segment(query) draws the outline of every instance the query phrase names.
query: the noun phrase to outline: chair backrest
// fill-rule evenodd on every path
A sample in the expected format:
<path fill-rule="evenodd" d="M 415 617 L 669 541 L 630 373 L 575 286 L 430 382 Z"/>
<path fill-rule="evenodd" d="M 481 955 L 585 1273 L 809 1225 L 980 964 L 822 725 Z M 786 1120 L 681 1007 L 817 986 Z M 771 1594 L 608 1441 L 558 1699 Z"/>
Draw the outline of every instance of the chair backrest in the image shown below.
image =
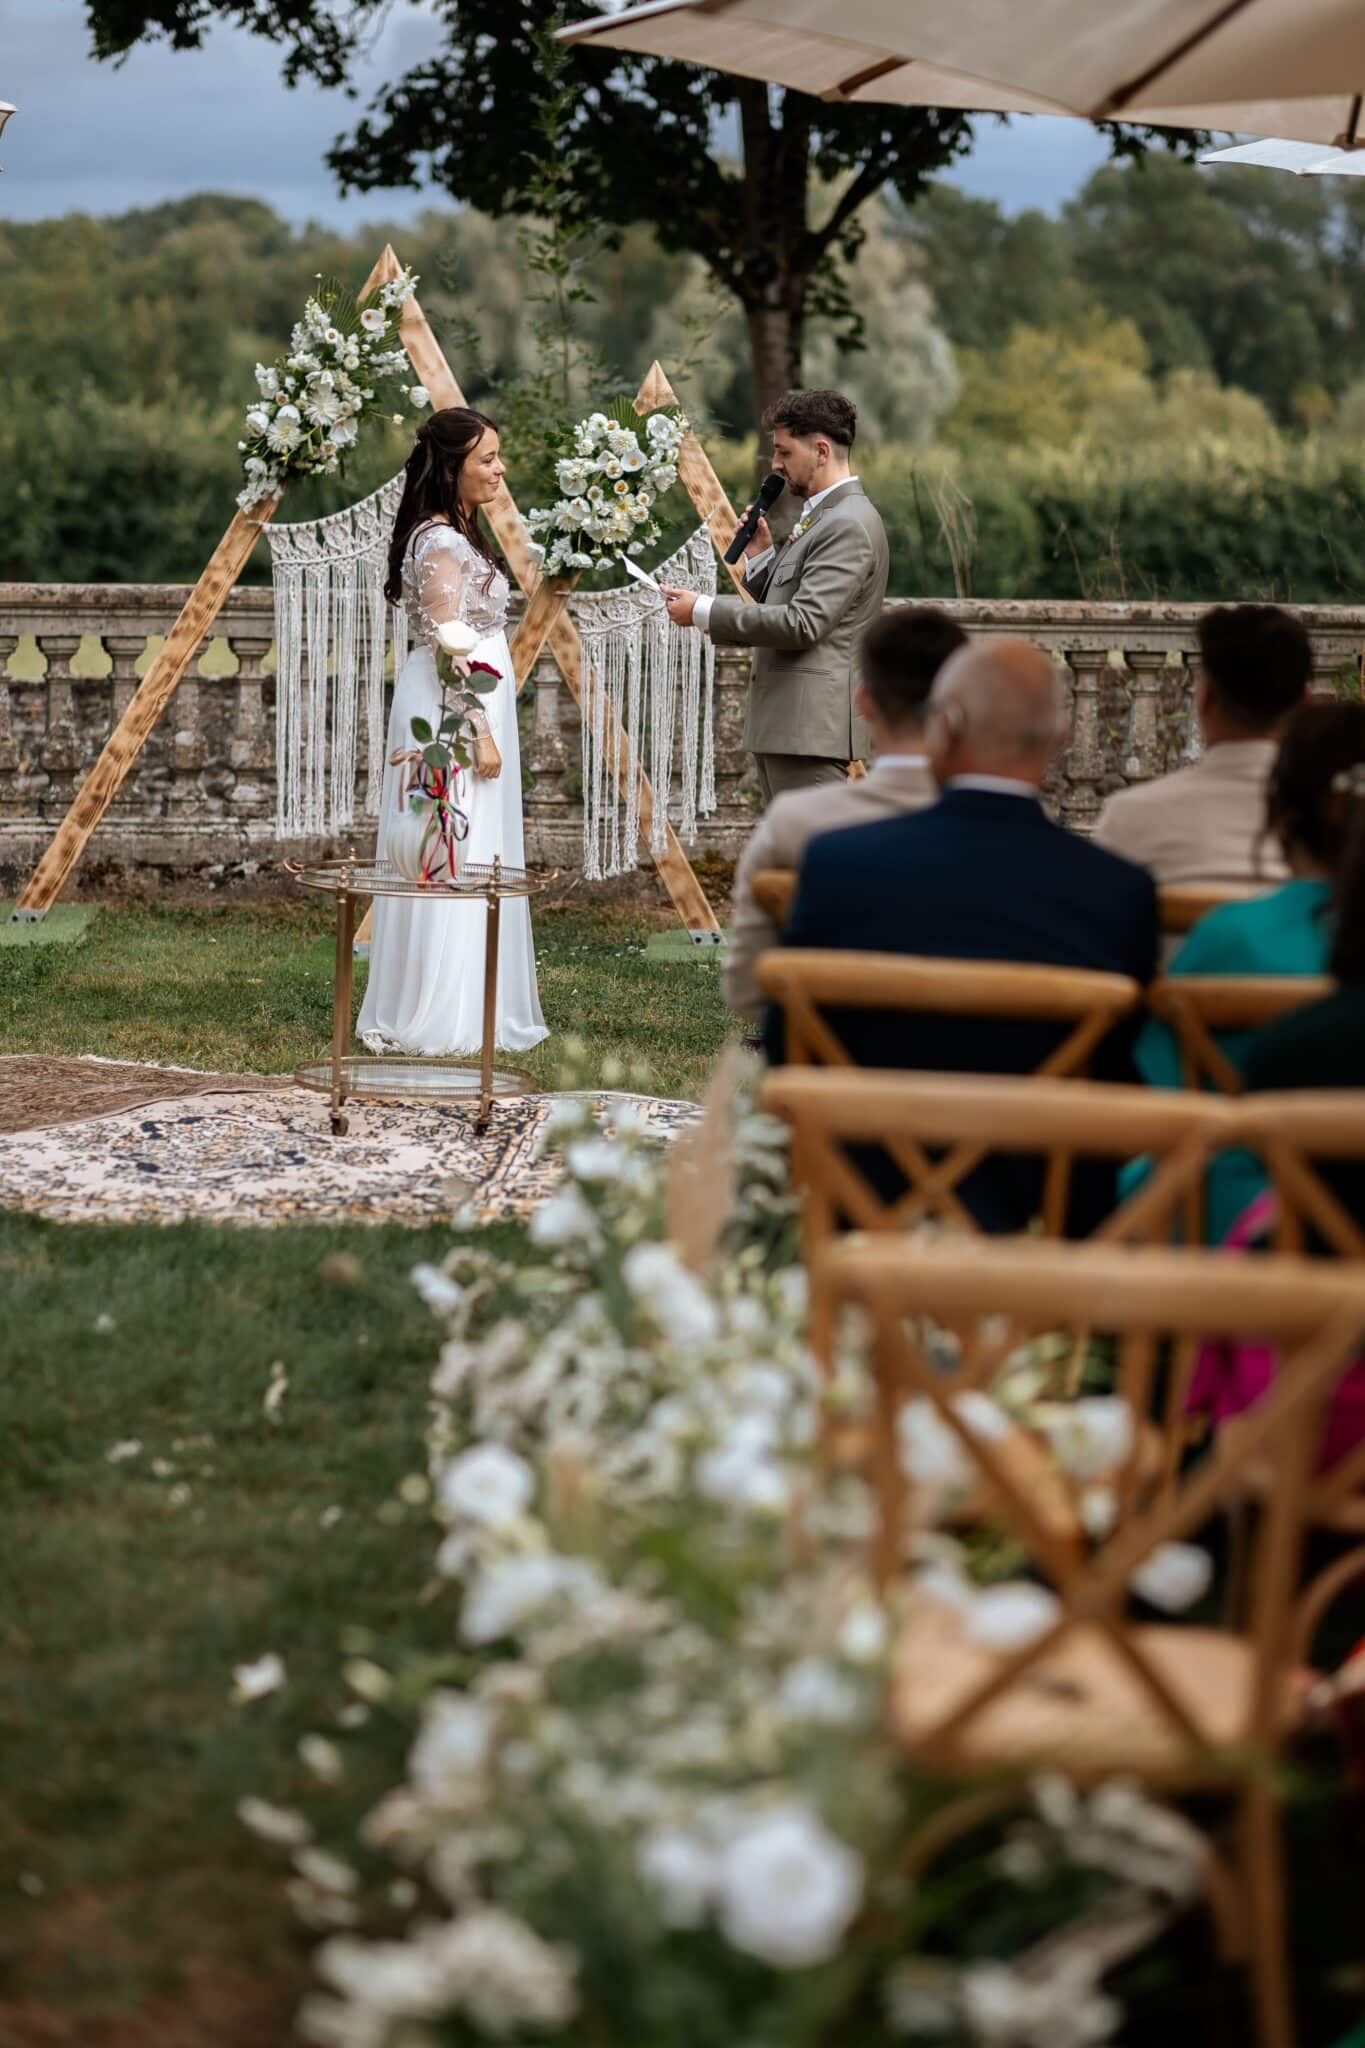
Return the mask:
<path fill-rule="evenodd" d="M 897 1231 L 931 1217 L 974 1231 L 977 1226 L 956 1192 L 965 1176 L 989 1153 L 1046 1158 L 1039 1220 L 1045 1236 L 1059 1237 L 1065 1225 L 1073 1161 L 1082 1158 L 1122 1161 L 1147 1153 L 1161 1164 L 1145 1185 L 1143 1201 L 1118 1209 L 1104 1233 L 1136 1242 L 1167 1237 L 1214 1153 L 1236 1142 L 1234 1105 L 1213 1096 L 1090 1081 L 789 1067 L 770 1071 L 760 1089 L 761 1106 L 790 1125 L 794 1177 L 803 1192 L 807 1262 L 835 1229 L 837 1216 L 863 1231 Z M 903 1194 L 888 1200 L 872 1184 L 851 1147 L 875 1146 L 893 1159 L 908 1184 Z"/>
<path fill-rule="evenodd" d="M 1163 932 L 1172 936 L 1185 934 L 1206 915 L 1228 903 L 1245 901 L 1268 892 L 1273 885 L 1252 886 L 1225 888 L 1188 885 L 1166 885 L 1158 890 L 1158 911 L 1160 927 Z"/>
<path fill-rule="evenodd" d="M 851 951 L 792 948 L 772 950 L 760 956 L 755 968 L 761 989 L 781 1006 L 784 1015 L 787 1064 L 856 1065 L 824 1014 L 828 1010 L 875 1010 L 1052 1022 L 1073 1027 L 1035 1071 L 1055 1076 L 1083 1073 L 1099 1042 L 1141 1003 L 1141 988 L 1135 980 L 1116 974 L 1038 966 Z"/>
<path fill-rule="evenodd" d="M 1235 1114 L 1236 1142 L 1256 1152 L 1265 1163 L 1278 1195 L 1275 1248 L 1295 1252 L 1304 1250 L 1314 1234 L 1330 1252 L 1352 1260 L 1365 1259 L 1365 1219 L 1353 1215 L 1323 1178 L 1322 1165 L 1347 1161 L 1365 1163 L 1365 1092 L 1348 1090 L 1304 1090 L 1245 1095 Z"/>
<path fill-rule="evenodd" d="M 1365 1273 L 1340 1263 L 1275 1256 L 1243 1262 L 1205 1251 L 999 1241 L 890 1242 L 885 1237 L 833 1244 L 823 1256 L 823 1279 L 834 1302 L 859 1306 L 872 1320 L 878 1401 L 876 1477 L 880 1517 L 874 1565 L 883 1586 L 903 1570 L 910 1494 L 899 1451 L 902 1405 L 908 1397 L 929 1402 L 979 1478 L 999 1518 L 1057 1599 L 1055 1618 L 1019 1650 L 991 1655 L 945 1717 L 922 1736 L 925 1748 L 959 1744 L 966 1725 L 1014 1686 L 1074 1628 L 1099 1635 L 1192 1754 L 1214 1743 L 1208 1709 L 1196 1686 L 1172 1684 L 1171 1665 L 1154 1663 L 1144 1632 L 1129 1625 L 1127 1611 L 1133 1577 L 1159 1546 L 1194 1534 L 1209 1520 L 1255 1460 L 1272 1460 L 1275 1476 L 1258 1526 L 1245 1631 L 1253 1658 L 1252 1679 L 1232 1738 L 1259 1752 L 1273 1750 L 1296 1622 L 1296 1597 L 1313 1462 L 1329 1389 L 1365 1336 Z M 1115 1340 L 1116 1390 L 1126 1398 L 1136 1422 L 1174 1413 L 1179 1391 L 1161 1394 L 1158 1367 L 1167 1339 L 1187 1350 L 1206 1337 L 1254 1331 L 1280 1345 L 1284 1363 L 1271 1395 L 1245 1418 L 1220 1454 L 1182 1475 L 1164 1458 L 1148 1474 L 1141 1471 L 1141 1428 L 1112 1488 L 1111 1519 L 1081 1553 L 1059 1528 L 1054 1503 L 1045 1513 L 989 1434 L 977 1432 L 957 1396 L 989 1385 L 1014 1347 L 1034 1337 L 1074 1328 L 1098 1330 Z M 943 1333 L 959 1340 L 958 1365 L 944 1364 Z"/>
<path fill-rule="evenodd" d="M 780 869 L 764 869 L 756 872 L 752 880 L 752 893 L 757 904 L 780 929 L 785 925 L 797 887 L 798 876 L 796 870 Z"/>
<path fill-rule="evenodd" d="M 1148 1009 L 1170 1027 L 1178 1043 L 1184 1085 L 1189 1088 L 1212 1087 L 1228 1094 L 1241 1094 L 1244 1085 L 1242 1076 L 1216 1042 L 1216 1032 L 1260 1030 L 1295 1009 L 1331 994 L 1334 984 L 1323 976 L 1171 976 L 1156 981 L 1147 992 Z"/>

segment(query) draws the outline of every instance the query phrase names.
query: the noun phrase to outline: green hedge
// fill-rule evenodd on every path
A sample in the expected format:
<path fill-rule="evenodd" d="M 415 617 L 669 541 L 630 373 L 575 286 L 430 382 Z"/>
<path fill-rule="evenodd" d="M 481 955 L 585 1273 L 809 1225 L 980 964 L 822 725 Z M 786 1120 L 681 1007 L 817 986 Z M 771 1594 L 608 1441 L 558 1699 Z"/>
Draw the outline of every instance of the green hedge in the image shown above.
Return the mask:
<path fill-rule="evenodd" d="M 1355 602 L 1365 598 L 1365 457 L 1322 436 L 1252 450 L 1224 442 L 1037 451 L 983 447 L 917 455 L 896 447 L 868 453 L 859 467 L 888 524 L 894 595 L 952 595 L 956 583 L 937 505 L 951 501 L 968 538 L 970 595 L 981 597 L 1208 600 L 1263 597 L 1295 602 Z M 171 394 L 152 403 L 110 404 L 87 386 L 61 407 L 27 402 L 20 391 L 0 414 L 0 580 L 150 582 L 193 580 L 227 523 L 238 486 L 237 417 Z M 299 519 L 353 500 L 397 468 L 408 445 L 407 430 L 376 430 L 347 479 L 291 492 L 288 515 Z M 738 503 L 753 485 L 753 445 L 715 448 L 716 465 Z M 269 573 L 263 549 L 248 572 L 258 581 Z"/>
<path fill-rule="evenodd" d="M 1116 458 L 1080 451 L 1073 454 L 975 451 L 964 457 L 930 456 L 914 461 L 892 450 L 863 464 L 863 474 L 887 521 L 892 553 L 892 590 L 899 596 L 953 593 L 953 561 L 934 502 L 935 487 L 948 477 L 960 515 L 970 521 L 970 595 L 984 597 L 1205 600 L 1262 598 L 1293 602 L 1359 602 L 1365 595 L 1365 463 L 1357 453 L 1320 444 L 1288 444 L 1259 459 L 1216 448 Z"/>

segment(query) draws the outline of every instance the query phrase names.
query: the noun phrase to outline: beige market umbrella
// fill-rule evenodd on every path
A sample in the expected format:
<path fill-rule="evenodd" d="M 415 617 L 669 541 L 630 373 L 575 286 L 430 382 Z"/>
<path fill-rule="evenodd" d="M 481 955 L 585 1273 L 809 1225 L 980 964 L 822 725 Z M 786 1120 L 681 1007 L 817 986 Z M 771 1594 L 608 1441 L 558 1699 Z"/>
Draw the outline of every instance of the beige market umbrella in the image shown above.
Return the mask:
<path fill-rule="evenodd" d="M 785 27 L 780 19 L 781 2 L 773 8 L 774 20 L 717 14 L 706 0 L 648 0 L 646 4 L 560 30 L 560 41 L 669 58 L 730 74 L 774 83 L 830 100 L 1066 115 L 1074 110 L 1037 95 L 1007 90 L 955 70 L 896 57 L 838 35 Z"/>
<path fill-rule="evenodd" d="M 832 0 L 654 0 L 564 31 L 565 41 L 670 57 L 840 100 L 1125 119 L 1169 126 L 1218 129 L 1327 144 L 1356 139 L 1361 97 L 1341 81 L 1365 80 L 1365 7 L 1357 0 L 1060 0 Z"/>
<path fill-rule="evenodd" d="M 1273 138 L 1205 152 L 1198 157 L 1201 165 L 1240 165 L 1289 171 L 1301 176 L 1341 175 L 1365 177 L 1365 149 L 1359 145 L 1343 150 L 1324 150 L 1322 145 L 1278 138 Z"/>

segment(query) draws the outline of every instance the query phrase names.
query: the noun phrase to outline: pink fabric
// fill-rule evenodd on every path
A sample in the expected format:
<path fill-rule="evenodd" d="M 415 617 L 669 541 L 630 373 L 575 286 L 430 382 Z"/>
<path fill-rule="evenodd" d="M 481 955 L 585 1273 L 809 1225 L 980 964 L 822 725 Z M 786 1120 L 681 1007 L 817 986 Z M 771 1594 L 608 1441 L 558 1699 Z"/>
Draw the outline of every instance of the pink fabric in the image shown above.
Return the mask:
<path fill-rule="evenodd" d="M 1186 1413 L 1207 1415 L 1215 1425 L 1250 1409 L 1269 1392 L 1278 1371 L 1278 1351 L 1272 1344 L 1227 1338 L 1206 1341 L 1199 1350 L 1186 1404 Z M 1330 1469 L 1365 1439 L 1365 1361 L 1362 1357 L 1348 1367 L 1334 1389 L 1327 1410 L 1318 1470 Z M 1242 1252 L 1269 1233 L 1277 1215 L 1277 1196 L 1269 1190 L 1245 1209 L 1223 1240 L 1223 1249 Z"/>

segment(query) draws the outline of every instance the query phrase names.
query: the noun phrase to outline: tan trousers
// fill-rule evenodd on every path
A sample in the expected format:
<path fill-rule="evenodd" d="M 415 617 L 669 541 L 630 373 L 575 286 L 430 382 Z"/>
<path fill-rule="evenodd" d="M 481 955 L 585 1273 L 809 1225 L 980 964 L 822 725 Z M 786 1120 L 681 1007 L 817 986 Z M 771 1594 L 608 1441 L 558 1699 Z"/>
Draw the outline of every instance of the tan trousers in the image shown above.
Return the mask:
<path fill-rule="evenodd" d="M 758 753 L 754 755 L 765 805 L 787 790 L 845 781 L 850 764 L 845 760 L 802 754 Z"/>

